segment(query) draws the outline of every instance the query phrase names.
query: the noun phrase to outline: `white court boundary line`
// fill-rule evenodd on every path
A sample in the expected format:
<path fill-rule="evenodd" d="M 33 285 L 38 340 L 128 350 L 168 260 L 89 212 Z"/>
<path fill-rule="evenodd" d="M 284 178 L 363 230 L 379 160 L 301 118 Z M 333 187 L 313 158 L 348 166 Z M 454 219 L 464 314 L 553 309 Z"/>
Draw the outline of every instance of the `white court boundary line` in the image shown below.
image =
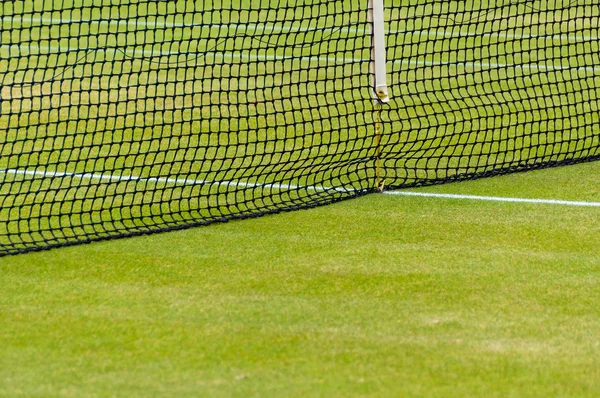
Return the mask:
<path fill-rule="evenodd" d="M 82 51 L 124 52 L 129 55 L 147 57 L 176 56 L 194 56 L 198 58 L 220 57 L 224 59 L 261 62 L 295 60 L 303 62 L 329 62 L 339 64 L 370 62 L 372 60 L 347 57 L 315 56 L 253 55 L 238 53 L 204 53 L 196 51 L 182 51 L 178 52 L 168 51 L 125 48 L 78 48 L 55 46 L 43 46 L 28 44 L 15 44 L 11 45 L 0 45 L 0 50 L 9 51 L 8 58 L 16 57 L 32 55 L 50 55 L 45 53 L 60 53 Z M 156 21 L 60 19 L 41 17 L 14 17 L 6 17 L 7 24 L 22 22 L 46 24 L 92 23 L 101 25 L 118 26 L 131 24 L 156 28 L 176 28 L 185 27 L 218 30 L 240 29 L 245 30 L 292 33 L 293 32 L 313 32 L 320 30 L 328 32 L 339 31 L 361 33 L 370 33 L 370 29 L 364 29 L 337 27 L 310 27 L 306 28 L 282 25 L 262 24 L 227 24 L 205 25 L 194 23 L 160 23 Z M 428 67 L 444 66 L 458 68 L 480 69 L 511 68 L 533 71 L 571 71 L 600 72 L 600 66 L 575 66 L 548 64 L 543 61 L 518 64 L 470 61 L 436 61 L 399 59 L 389 62 L 402 68 L 423 66 Z M 446 29 L 418 30 L 412 31 L 387 30 L 386 35 L 405 34 L 411 36 L 454 38 L 483 37 L 513 39 L 548 39 L 577 42 L 599 41 L 600 37 L 585 35 L 539 34 L 485 33 L 470 32 L 459 29 L 450 28 Z M 405 43 L 408 45 L 417 43 Z"/>
<path fill-rule="evenodd" d="M 87 48 L 80 48 L 53 46 L 38 46 L 27 44 L 22 45 L 0 45 L 0 50 L 16 53 L 9 58 L 14 58 L 26 56 L 41 56 L 65 54 L 69 52 L 88 52 L 92 51 L 97 52 L 112 53 L 124 53 L 130 56 L 137 56 L 146 57 L 146 60 L 168 56 L 183 56 L 196 57 L 193 59 L 207 59 L 218 58 L 251 62 L 255 61 L 260 62 L 278 61 L 329 62 L 340 64 L 372 62 L 368 59 L 349 58 L 337 57 L 308 56 L 270 55 L 263 54 L 255 55 L 240 53 L 225 53 L 189 51 L 190 52 L 183 51 L 177 52 L 157 50 L 133 49 L 129 47 Z"/>
<path fill-rule="evenodd" d="M 521 203 L 535 204 L 556 205 L 568 206 L 587 207 L 600 207 L 600 202 L 577 201 L 546 199 L 537 199 L 519 198 L 503 197 L 485 196 L 471 195 L 451 194 L 429 193 L 425 192 L 403 191 L 386 191 L 385 194 L 400 196 L 418 197 L 437 198 L 461 200 L 491 201 L 494 202 Z"/>
<path fill-rule="evenodd" d="M 323 192 L 330 191 L 344 193 L 358 192 L 360 190 L 352 189 L 316 186 L 307 186 L 288 184 L 258 183 L 249 183 L 238 181 L 209 181 L 186 178 L 142 177 L 127 175 L 114 175 L 106 173 L 77 173 L 44 171 L 38 170 L 2 169 L 0 174 L 7 174 L 47 178 L 56 178 L 67 177 L 112 182 L 126 182 L 133 181 L 179 185 L 214 185 L 218 186 L 252 188 L 267 188 L 285 190 L 305 189 L 310 191 Z M 553 205 L 579 207 L 600 207 L 600 202 L 578 201 L 547 199 L 518 198 L 454 194 L 447 194 L 407 191 L 386 191 L 382 194 L 400 196 L 449 199 L 456 200 L 468 200 L 513 203 L 521 203 L 545 205 Z"/>
<path fill-rule="evenodd" d="M 282 32 L 286 33 L 323 31 L 328 32 L 364 33 L 369 34 L 371 30 L 367 29 L 340 27 L 306 27 L 308 28 L 281 25 L 263 24 L 217 24 L 205 25 L 193 22 L 187 23 L 174 23 L 153 21 L 123 20 L 59 19 L 43 17 L 35 17 L 14 16 L 5 18 L 6 24 L 19 23 L 60 24 L 68 24 L 85 23 L 114 26 L 129 25 L 141 26 L 153 28 L 199 28 L 215 30 L 256 30 L 275 33 Z M 507 32 L 497 33 L 486 32 L 480 33 L 461 30 L 451 27 L 447 29 L 413 30 L 409 31 L 403 30 L 387 30 L 386 34 L 404 34 L 412 36 L 441 37 L 446 38 L 481 37 L 504 39 L 550 39 L 564 41 L 595 41 L 600 40 L 598 36 L 586 35 L 555 34 L 539 33 L 511 33 Z M 583 29 L 592 30 L 596 28 L 591 27 Z"/>
<path fill-rule="evenodd" d="M 39 46 L 28 44 L 18 45 L 0 45 L 0 50 L 9 51 L 8 59 L 26 56 L 37 56 L 58 55 L 70 52 L 87 52 L 124 53 L 128 55 L 147 57 L 146 62 L 151 58 L 157 58 L 165 56 L 188 56 L 196 59 L 219 58 L 249 62 L 293 61 L 310 62 L 320 62 L 333 63 L 337 65 L 356 63 L 370 63 L 371 59 L 313 56 L 265 55 L 253 55 L 241 53 L 218 53 L 212 52 L 204 53 L 195 51 L 185 52 L 176 52 L 157 50 L 133 50 L 129 48 L 114 47 L 106 48 L 78 48 L 54 46 Z M 600 66 L 571 66 L 536 63 L 513 64 L 467 61 L 425 61 L 401 59 L 388 62 L 401 67 L 430 67 L 441 66 L 457 68 L 489 69 L 500 68 L 511 68 L 534 71 L 573 71 L 600 72 Z M 192 62 L 183 60 L 179 62 Z"/>
<path fill-rule="evenodd" d="M 192 22 L 188 23 L 175 23 L 152 21 L 136 20 L 132 19 L 120 20 L 58 19 L 29 17 L 31 18 L 15 17 L 7 17 L 4 23 L 9 24 L 16 22 L 40 23 L 46 26 L 54 24 L 58 25 L 65 24 L 90 24 L 116 26 L 128 26 L 130 25 L 157 29 L 180 28 L 198 28 L 206 30 L 247 30 L 276 33 L 329 32 L 364 33 L 370 33 L 369 29 L 365 29 L 342 27 L 322 27 L 318 26 L 300 27 L 282 25 L 268 24 L 205 24 Z M 134 30 L 127 32 L 114 32 L 115 34 L 132 33 L 137 32 Z M 210 37 L 214 39 L 218 37 Z"/>
<path fill-rule="evenodd" d="M 285 190 L 293 190 L 304 189 L 319 192 L 333 191 L 346 193 L 357 191 L 354 189 L 350 189 L 316 186 L 308 186 L 289 184 L 265 183 L 252 183 L 237 181 L 211 181 L 186 178 L 150 177 L 143 177 L 128 175 L 115 175 L 107 173 L 78 173 L 35 170 L 9 169 L 2 169 L 0 174 L 4 174 L 48 178 L 61 178 L 65 177 L 110 182 L 127 182 L 131 181 L 168 184 L 177 185 L 213 185 L 230 187 L 257 188 L 267 188 Z"/>

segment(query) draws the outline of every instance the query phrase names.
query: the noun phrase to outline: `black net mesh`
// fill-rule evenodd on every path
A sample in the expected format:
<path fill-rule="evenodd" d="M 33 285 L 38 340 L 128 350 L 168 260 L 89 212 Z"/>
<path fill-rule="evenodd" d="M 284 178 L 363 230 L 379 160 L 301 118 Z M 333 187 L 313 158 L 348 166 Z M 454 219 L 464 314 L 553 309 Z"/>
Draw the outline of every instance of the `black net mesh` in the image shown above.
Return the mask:
<path fill-rule="evenodd" d="M 388 56 L 390 63 L 393 101 L 383 114 L 387 134 L 383 135 L 383 167 L 389 187 L 407 187 L 595 159 L 600 153 L 599 103 L 600 87 L 600 6 L 597 0 L 404 0 L 400 6 L 394 1 L 386 1 L 388 16 Z"/>
<path fill-rule="evenodd" d="M 367 0 L 242 0 L 160 1 L 71 0 L 7 1 L 0 3 L 0 255 L 102 239 L 166 230 L 323 204 L 376 191 L 376 173 L 388 187 L 404 187 L 592 159 L 600 154 L 598 135 L 598 95 L 600 91 L 600 10 L 592 1 L 422 0 L 386 1 L 386 25 L 392 101 L 379 112 L 372 102 L 371 29 Z M 380 138 L 374 126 L 380 117 L 383 121 Z"/>

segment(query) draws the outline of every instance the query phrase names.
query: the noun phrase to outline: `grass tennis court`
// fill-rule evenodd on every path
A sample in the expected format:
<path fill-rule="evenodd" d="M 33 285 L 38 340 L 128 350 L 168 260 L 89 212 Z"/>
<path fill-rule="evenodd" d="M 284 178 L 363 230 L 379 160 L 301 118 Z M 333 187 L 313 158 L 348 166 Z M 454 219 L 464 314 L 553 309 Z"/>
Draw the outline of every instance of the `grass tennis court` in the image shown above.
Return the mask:
<path fill-rule="evenodd" d="M 375 67 L 377 11 L 369 12 L 367 0 L 219 0 L 181 1 L 129 0 L 0 1 L 0 397 L 299 396 L 599 396 L 600 392 L 600 292 L 597 288 L 600 275 L 600 163 L 585 162 L 600 159 L 600 8 L 595 0 L 385 0 L 384 9 L 388 80 L 392 101 L 385 105 L 374 103 Z M 17 256 L 4 255 L 125 236 L 140 235 L 280 212 L 279 215 Z M 572 163 L 583 164 L 439 186 L 433 184 Z"/>
<path fill-rule="evenodd" d="M 600 389 L 599 360 L 600 316 L 598 302 L 600 208 L 593 208 L 398 197 L 390 195 L 373 195 L 320 208 L 190 230 L 93 244 L 1 259 L 0 266 L 0 381 L 0 396 L 209 396 L 502 396 L 597 396 Z M 599 201 L 600 163 L 579 165 L 429 188 L 420 191 L 514 197 Z"/>

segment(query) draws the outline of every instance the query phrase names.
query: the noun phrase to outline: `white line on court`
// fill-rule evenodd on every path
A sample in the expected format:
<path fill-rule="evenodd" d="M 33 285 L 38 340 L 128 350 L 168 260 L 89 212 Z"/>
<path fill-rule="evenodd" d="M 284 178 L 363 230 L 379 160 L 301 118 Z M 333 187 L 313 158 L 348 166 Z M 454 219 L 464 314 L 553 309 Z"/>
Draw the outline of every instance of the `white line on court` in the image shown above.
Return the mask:
<path fill-rule="evenodd" d="M 562 41 L 571 41 L 578 42 L 595 41 L 600 40 L 598 36 L 575 34 L 562 34 L 540 33 L 520 33 L 498 32 L 471 32 L 453 28 L 447 29 L 416 30 L 412 31 L 401 31 L 397 30 L 387 31 L 388 34 L 403 34 L 411 36 L 423 36 L 437 38 L 452 38 L 483 37 L 495 39 L 516 39 L 520 40 L 527 39 L 546 39 Z M 407 41 L 405 45 L 416 44 L 415 42 Z"/>
<path fill-rule="evenodd" d="M 126 26 L 141 27 L 159 29 L 182 28 L 200 28 L 214 30 L 227 30 L 242 31 L 251 30 L 255 33 L 266 32 L 276 33 L 313 32 L 331 32 L 362 33 L 370 33 L 370 29 L 351 28 L 338 26 L 328 27 L 313 26 L 306 27 L 265 24 L 216 24 L 196 23 L 192 22 L 186 23 L 175 23 L 139 20 L 140 19 L 105 20 L 61 19 L 31 17 L 20 17 L 14 16 L 11 18 L 5 18 L 4 23 L 8 24 L 16 22 L 35 23 L 46 25 L 79 24 L 90 24 L 116 26 Z M 126 32 L 117 32 L 120 33 L 128 33 Z"/>
<path fill-rule="evenodd" d="M 156 183 L 180 185 L 213 185 L 230 187 L 257 188 L 267 188 L 285 190 L 292 190 L 305 189 L 320 192 L 332 191 L 348 193 L 356 190 L 352 188 L 348 189 L 340 188 L 317 186 L 308 186 L 288 184 L 264 183 L 252 183 L 236 181 L 210 181 L 185 178 L 151 177 L 143 177 L 127 175 L 116 175 L 105 173 L 81 173 L 59 172 L 36 170 L 8 169 L 2 169 L 0 174 L 8 174 L 35 177 L 48 178 L 61 178 L 66 177 L 109 182 L 125 182 L 134 181 Z"/>
<path fill-rule="evenodd" d="M 321 31 L 326 32 L 334 31 L 347 33 L 370 34 L 370 29 L 365 29 L 346 27 L 305 27 L 267 24 L 201 24 L 192 22 L 188 23 L 176 23 L 140 20 L 136 19 L 116 20 L 99 20 L 69 19 L 28 16 L 5 17 L 4 23 L 33 23 L 49 25 L 56 24 L 70 24 L 85 23 L 114 26 L 130 25 L 157 29 L 195 27 L 208 28 L 212 30 L 247 30 L 276 33 L 311 32 Z M 387 34 L 402 34 L 412 36 L 421 36 L 439 38 L 488 37 L 486 38 L 509 39 L 547 39 L 563 41 L 596 41 L 600 39 L 598 36 L 574 34 L 533 33 L 487 32 L 471 32 L 451 27 L 447 29 L 412 30 L 387 30 Z M 589 28 L 585 30 L 592 30 L 595 28 Z"/>
<path fill-rule="evenodd" d="M 123 52 L 129 55 L 146 57 L 148 58 L 166 56 L 187 56 L 207 58 L 220 58 L 232 60 L 237 60 L 249 62 L 256 61 L 260 62 L 277 61 L 293 61 L 293 60 L 305 62 L 327 62 L 341 64 L 367 62 L 372 62 L 368 59 L 318 56 L 296 56 L 274 55 L 253 55 L 241 53 L 220 53 L 210 52 L 204 53 L 195 51 L 189 52 L 177 52 L 157 50 L 134 50 L 130 48 L 113 47 L 105 48 L 80 48 L 53 46 L 38 46 L 28 44 L 24 45 L 4 45 L 0 46 L 0 50 L 8 51 L 11 57 L 21 57 L 31 55 L 40 55 L 57 54 L 71 52 L 85 52 L 92 51 L 96 52 L 115 53 Z"/>
<path fill-rule="evenodd" d="M 20 45 L 0 45 L 0 50 L 8 51 L 9 55 L 4 57 L 21 57 L 31 55 L 38 55 L 57 54 L 71 52 L 86 52 L 90 51 L 110 53 L 123 52 L 131 56 L 153 57 L 168 56 L 187 56 L 207 58 L 211 57 L 250 62 L 291 61 L 333 63 L 337 65 L 355 63 L 371 63 L 369 59 L 320 56 L 256 55 L 240 53 L 220 53 L 210 52 L 206 53 L 196 52 L 176 52 L 157 50 L 136 49 L 115 47 L 109 48 L 80 48 L 53 46 L 38 46 L 30 44 Z M 400 59 L 390 62 L 394 65 L 400 65 L 400 67 L 417 67 L 421 66 L 428 67 L 442 66 L 458 68 L 488 69 L 503 68 L 511 68 L 536 71 L 571 71 L 600 72 L 600 66 L 571 66 L 537 63 L 510 64 L 506 63 L 497 63 L 470 61 L 425 61 Z"/>
<path fill-rule="evenodd" d="M 572 206 L 585 207 L 600 207 L 600 202 L 576 201 L 545 199 L 534 199 L 520 198 L 500 197 L 469 195 L 451 194 L 445 194 L 409 191 L 388 191 L 384 194 L 403 196 L 439 198 L 461 200 L 493 201 L 496 202 L 523 203 L 553 205 Z"/>
<path fill-rule="evenodd" d="M 414 67 L 417 66 L 426 66 L 430 67 L 437 66 L 459 67 L 479 69 L 512 68 L 518 69 L 542 71 L 569 70 L 574 71 L 600 72 L 600 67 L 588 66 L 572 66 L 538 63 L 508 64 L 502 63 L 479 62 L 473 61 L 418 61 L 402 59 L 391 62 L 395 65 Z"/>
<path fill-rule="evenodd" d="M 332 191 L 346 193 L 358 191 L 352 188 L 340 188 L 317 186 L 307 186 L 288 184 L 256 183 L 250 183 L 235 181 L 209 181 L 186 178 L 142 177 L 127 175 L 114 175 L 106 173 L 80 173 L 56 172 L 36 170 L 5 169 L 0 170 L 0 174 L 7 174 L 48 178 L 57 178 L 66 177 L 111 182 L 123 182 L 134 181 L 180 185 L 211 185 L 250 188 L 266 188 L 286 190 L 304 189 L 319 192 Z M 401 196 L 436 198 L 459 200 L 468 200 L 513 203 L 520 203 L 584 207 L 600 207 L 600 202 L 578 201 L 543 199 L 518 198 L 471 195 L 433 193 L 408 191 L 385 191 L 383 194 Z"/>

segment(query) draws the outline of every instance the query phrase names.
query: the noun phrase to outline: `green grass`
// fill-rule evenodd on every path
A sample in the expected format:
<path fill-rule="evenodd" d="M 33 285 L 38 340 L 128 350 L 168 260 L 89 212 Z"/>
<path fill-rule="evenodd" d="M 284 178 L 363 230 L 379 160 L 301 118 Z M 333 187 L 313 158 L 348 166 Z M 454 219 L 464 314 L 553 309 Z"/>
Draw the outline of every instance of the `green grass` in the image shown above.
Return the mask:
<path fill-rule="evenodd" d="M 597 396 L 600 391 L 600 294 L 597 288 L 600 278 L 600 209 L 372 195 L 330 206 L 195 229 L 2 258 L 0 272 L 0 397 L 32 396 L 338 396 Z M 435 192 L 599 201 L 600 162 L 428 188 Z"/>
<path fill-rule="evenodd" d="M 0 259 L 0 396 L 332 396 L 597 396 L 599 392 L 599 209 L 373 195 L 327 207 L 195 229 Z M 145 230 L 332 199 L 331 192 L 224 187 L 220 181 L 373 187 L 375 141 L 369 63 L 347 59 L 369 59 L 370 41 L 364 0 L 322 2 L 315 6 L 275 0 L 243 1 L 115 3 L 111 0 L 45 0 L 41 2 L 0 1 L 0 248 L 11 251 L 37 244 Z M 599 154 L 599 8 L 566 0 L 505 4 L 487 1 L 388 0 L 388 58 L 393 101 L 383 112 L 382 169 L 388 186 Z M 424 189 L 439 192 L 600 201 L 597 185 L 600 167 L 597 163 Z M 44 175 L 44 171 L 136 176 L 142 180 Z M 216 184 L 181 184 L 142 178 L 187 177 Z"/>

